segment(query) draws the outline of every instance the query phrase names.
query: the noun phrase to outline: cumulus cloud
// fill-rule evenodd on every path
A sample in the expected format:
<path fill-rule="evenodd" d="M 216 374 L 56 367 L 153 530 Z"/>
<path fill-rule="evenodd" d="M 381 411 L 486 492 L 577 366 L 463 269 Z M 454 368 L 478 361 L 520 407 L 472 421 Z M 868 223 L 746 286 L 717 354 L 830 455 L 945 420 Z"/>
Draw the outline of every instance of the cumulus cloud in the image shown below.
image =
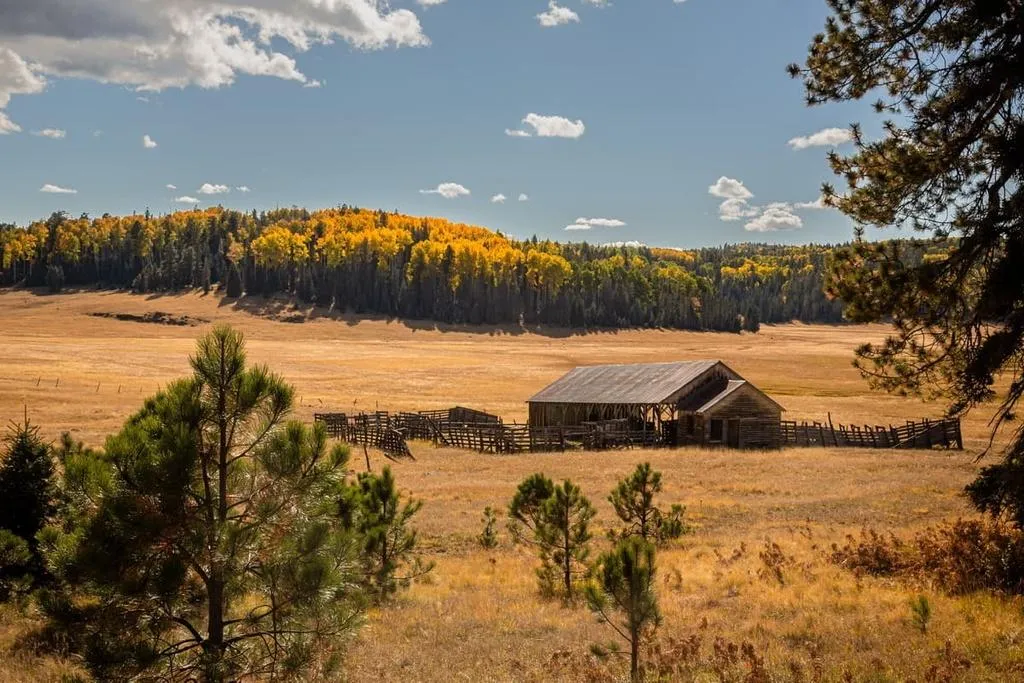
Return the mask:
<path fill-rule="evenodd" d="M 807 136 L 796 137 L 788 141 L 788 144 L 796 150 L 800 150 L 815 146 L 828 146 L 833 147 L 850 142 L 853 138 L 852 133 L 849 129 L 837 128 L 827 128 Z"/>
<path fill-rule="evenodd" d="M 56 185 L 47 183 L 42 186 L 39 191 L 43 193 L 58 194 L 77 194 L 77 189 L 66 188 Z"/>
<path fill-rule="evenodd" d="M 719 207 L 719 218 L 724 221 L 735 221 L 757 215 L 758 210 L 749 206 L 749 201 L 754 195 L 741 181 L 723 176 L 708 188 L 708 193 L 723 200 Z"/>
<path fill-rule="evenodd" d="M 152 149 L 157 147 L 158 145 L 148 134 L 143 136 L 143 140 L 142 141 L 144 148 L 148 149 Z"/>
<path fill-rule="evenodd" d="M 547 11 L 539 14 L 536 17 L 541 26 L 547 28 L 554 27 L 571 23 L 578 23 L 580 20 L 578 14 L 574 11 L 566 7 L 559 6 L 555 0 L 550 0 Z"/>
<path fill-rule="evenodd" d="M 520 193 L 518 197 L 518 201 L 521 202 L 525 202 L 529 201 L 529 196 L 525 193 Z"/>
<path fill-rule="evenodd" d="M 749 191 L 741 181 L 722 176 L 713 184 L 709 188 L 709 193 L 714 196 L 725 199 L 733 199 L 746 200 L 754 197 L 753 193 Z"/>
<path fill-rule="evenodd" d="M 452 182 L 446 182 L 438 185 L 437 188 L 428 190 L 420 190 L 420 194 L 436 194 L 448 199 L 453 199 L 460 196 L 471 195 L 470 190 L 460 184 Z"/>
<path fill-rule="evenodd" d="M 792 204 L 781 202 L 775 202 L 762 206 L 751 205 L 750 200 L 755 196 L 741 181 L 723 176 L 708 188 L 709 194 L 723 200 L 719 206 L 719 219 L 727 222 L 747 220 L 744 226 L 745 230 L 753 232 L 766 232 L 789 229 L 798 229 L 803 227 L 803 220 L 795 213 L 795 209 L 812 209 L 825 208 L 820 197 L 817 201 Z"/>
<path fill-rule="evenodd" d="M 197 204 L 201 201 L 199 199 L 189 196 L 182 196 L 175 198 L 175 202 L 179 203 L 192 204 Z"/>
<path fill-rule="evenodd" d="M 448 0 L 416 0 L 417 4 L 426 7 L 437 6 L 443 4 Z"/>
<path fill-rule="evenodd" d="M 52 139 L 62 139 L 66 137 L 66 131 L 61 129 L 46 128 L 41 130 L 35 131 L 32 134 L 36 136 L 45 137 Z"/>
<path fill-rule="evenodd" d="M 10 101 L 11 95 L 24 94 L 33 94 L 41 92 L 45 89 L 46 81 L 31 70 L 26 62 L 16 53 L 8 47 L 0 47 L 0 135 L 22 132 L 22 128 L 17 124 L 8 118 L 4 111 Z M 3 33 L 4 18 L 6 10 L 6 4 L 0 6 L 0 34 Z"/>
<path fill-rule="evenodd" d="M 169 190 L 176 190 L 178 189 L 176 185 L 172 184 L 167 184 L 166 187 Z"/>
<path fill-rule="evenodd" d="M 804 226 L 802 219 L 794 213 L 791 206 L 785 203 L 771 203 L 762 210 L 757 217 L 745 224 L 745 230 L 755 232 L 766 232 L 790 229 L 798 229 Z"/>
<path fill-rule="evenodd" d="M 244 185 L 234 188 L 238 191 L 242 193 L 248 193 L 251 191 L 249 187 Z"/>
<path fill-rule="evenodd" d="M 521 122 L 534 129 L 532 132 L 519 129 L 506 129 L 506 135 L 517 137 L 531 137 L 535 135 L 539 137 L 555 137 L 575 139 L 580 137 L 585 133 L 586 127 L 582 120 L 573 121 L 561 116 L 551 116 L 529 113 Z"/>
<path fill-rule="evenodd" d="M 230 192 L 230 187 L 226 185 L 218 184 L 205 183 L 199 188 L 198 193 L 207 195 L 222 194 Z"/>
<path fill-rule="evenodd" d="M 507 198 L 504 194 L 500 193 L 495 195 L 490 198 L 491 203 L 504 203 Z"/>
<path fill-rule="evenodd" d="M 626 222 L 617 219 L 599 218 L 590 218 L 580 217 L 572 224 L 564 228 L 568 231 L 583 230 L 589 230 L 596 227 L 614 228 L 627 226 Z"/>
<path fill-rule="evenodd" d="M 149 91 L 192 86 L 215 88 L 231 85 L 239 75 L 268 76 L 306 84 L 315 83 L 301 71 L 293 54 L 304 52 L 317 45 L 343 41 L 358 49 L 428 45 L 416 14 L 408 9 L 395 9 L 380 0 L 92 0 L 6 0 L 0 6 L 0 133 L 21 130 L 2 113 L 12 95 L 38 93 L 45 87 L 44 76 L 89 79 Z M 285 45 L 293 55 L 277 51 Z"/>

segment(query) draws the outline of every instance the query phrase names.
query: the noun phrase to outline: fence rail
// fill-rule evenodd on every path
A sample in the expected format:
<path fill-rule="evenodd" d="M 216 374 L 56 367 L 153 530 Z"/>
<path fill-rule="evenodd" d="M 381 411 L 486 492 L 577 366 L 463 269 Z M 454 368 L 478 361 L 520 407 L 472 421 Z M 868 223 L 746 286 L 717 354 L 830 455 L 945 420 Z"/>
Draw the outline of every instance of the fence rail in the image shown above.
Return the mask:
<path fill-rule="evenodd" d="M 927 449 L 937 447 L 963 449 L 963 442 L 960 421 L 954 417 L 935 420 L 925 419 L 918 421 L 909 421 L 901 425 L 866 425 L 862 426 L 848 425 L 835 425 L 831 423 L 783 421 L 781 425 L 782 445 L 900 449 Z"/>

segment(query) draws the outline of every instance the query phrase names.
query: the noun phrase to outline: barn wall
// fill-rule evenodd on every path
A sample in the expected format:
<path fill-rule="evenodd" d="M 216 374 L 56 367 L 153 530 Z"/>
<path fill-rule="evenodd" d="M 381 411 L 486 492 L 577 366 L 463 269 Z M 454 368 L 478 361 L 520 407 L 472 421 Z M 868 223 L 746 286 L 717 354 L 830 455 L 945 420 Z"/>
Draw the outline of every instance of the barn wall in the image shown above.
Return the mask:
<path fill-rule="evenodd" d="M 740 393 L 730 397 L 720 405 L 714 407 L 704 415 L 704 434 L 705 442 L 711 442 L 711 420 L 723 420 L 723 438 L 720 443 L 729 444 L 741 448 L 777 448 L 781 446 L 781 410 L 752 390 L 742 388 Z M 730 427 L 738 432 L 730 433 Z"/>

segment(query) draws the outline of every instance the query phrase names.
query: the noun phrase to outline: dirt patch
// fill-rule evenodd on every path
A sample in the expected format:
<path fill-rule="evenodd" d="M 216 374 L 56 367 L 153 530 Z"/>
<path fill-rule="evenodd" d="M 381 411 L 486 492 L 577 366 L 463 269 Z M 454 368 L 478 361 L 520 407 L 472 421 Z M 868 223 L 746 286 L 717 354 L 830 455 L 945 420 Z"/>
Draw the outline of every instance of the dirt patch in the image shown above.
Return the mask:
<path fill-rule="evenodd" d="M 91 316 L 133 322 L 148 323 L 165 325 L 194 327 L 210 322 L 208 319 L 184 315 L 176 315 L 164 312 L 155 311 L 142 314 L 100 312 L 91 313 Z"/>

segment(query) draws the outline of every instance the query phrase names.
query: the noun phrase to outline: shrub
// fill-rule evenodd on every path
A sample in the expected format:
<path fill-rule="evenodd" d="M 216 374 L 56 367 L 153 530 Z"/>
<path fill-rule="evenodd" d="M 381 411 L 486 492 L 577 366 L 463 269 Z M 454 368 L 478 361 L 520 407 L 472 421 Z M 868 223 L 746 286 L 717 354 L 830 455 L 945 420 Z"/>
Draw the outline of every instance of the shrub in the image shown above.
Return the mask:
<path fill-rule="evenodd" d="M 1007 523 L 989 518 L 974 520 L 960 520 L 920 532 L 908 543 L 892 535 L 884 536 L 870 529 L 863 530 L 859 540 L 849 535 L 843 547 L 833 544 L 830 556 L 832 562 L 857 573 L 878 576 L 899 576 L 934 585 L 951 594 L 963 594 L 983 589 L 1015 594 L 1024 593 L 1024 533 Z"/>
<path fill-rule="evenodd" d="M 858 574 L 866 574 L 876 576 L 890 576 L 904 569 L 907 564 L 905 544 L 893 535 L 884 536 L 872 529 L 862 529 L 859 540 L 852 535 L 847 535 L 845 545 L 833 544 L 830 556 L 832 562 Z"/>
<path fill-rule="evenodd" d="M 484 526 L 482 531 L 477 540 L 481 547 L 485 549 L 495 549 L 498 545 L 497 528 L 497 517 L 495 511 L 488 505 L 484 511 L 482 519 Z"/>
<path fill-rule="evenodd" d="M 922 634 L 927 633 L 928 627 L 931 620 L 932 612 L 931 604 L 925 595 L 919 595 L 909 602 L 912 623 Z"/>

